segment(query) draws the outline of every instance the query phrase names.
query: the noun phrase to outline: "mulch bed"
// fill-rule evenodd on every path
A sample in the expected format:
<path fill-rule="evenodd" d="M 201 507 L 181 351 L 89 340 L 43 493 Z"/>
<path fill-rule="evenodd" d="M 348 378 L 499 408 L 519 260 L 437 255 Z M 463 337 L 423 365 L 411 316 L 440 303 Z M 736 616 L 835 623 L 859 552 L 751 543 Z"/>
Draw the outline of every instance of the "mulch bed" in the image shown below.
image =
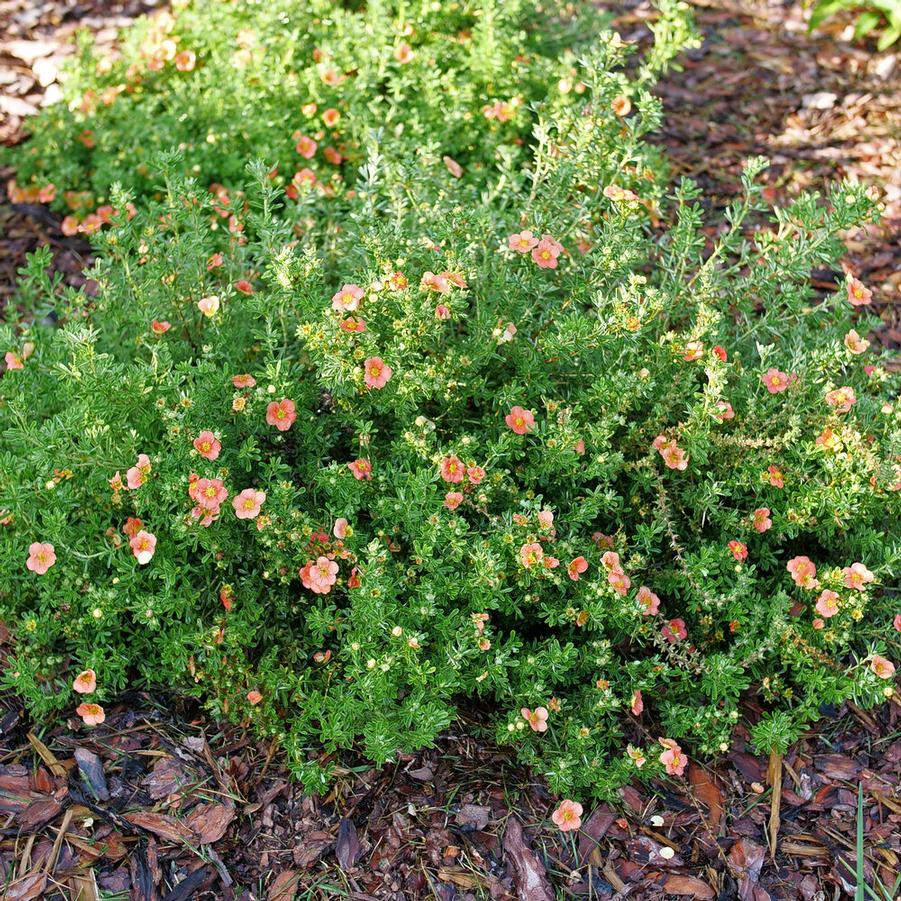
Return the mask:
<path fill-rule="evenodd" d="M 794 747 L 771 771 L 772 761 L 749 752 L 742 736 L 712 768 L 692 764 L 682 779 L 625 788 L 616 803 L 587 806 L 581 832 L 564 836 L 548 822 L 554 802 L 541 782 L 513 762 L 508 752 L 472 737 L 479 725 L 465 719 L 431 748 L 379 769 L 344 759 L 334 787 L 326 798 L 307 795 L 290 778 L 276 748 L 239 727 L 218 725 L 190 710 L 136 693 L 111 711 L 106 723 L 90 731 L 71 720 L 38 737 L 10 706 L 0 722 L 0 874 L 6 874 L 6 899 L 96 899 L 101 891 L 122 899 L 279 899 L 343 896 L 359 899 L 514 899 L 549 901 L 556 897 L 663 899 L 819 899 L 852 896 L 856 861 L 857 785 L 864 786 L 865 873 L 893 884 L 901 851 L 901 705 L 891 702 L 872 714 L 849 710 Z"/>
<path fill-rule="evenodd" d="M 520 899 L 539 901 L 562 898 L 830 899 L 853 896 L 859 783 L 864 789 L 865 873 L 893 885 L 901 853 L 901 707 L 896 700 L 869 714 L 850 707 L 826 711 L 826 725 L 779 760 L 752 755 L 742 734 L 713 767 L 691 766 L 683 779 L 627 788 L 612 804 L 587 805 L 581 832 L 562 836 L 547 820 L 555 802 L 540 779 L 519 767 L 507 751 L 481 739 L 478 718 L 467 716 L 430 749 L 378 770 L 348 757 L 329 796 L 309 797 L 291 780 L 278 748 L 238 726 L 219 725 L 181 701 L 133 693 L 110 710 L 106 723 L 91 731 L 71 721 L 42 732 L 8 697 L 0 707 L 0 899 L 167 899 L 272 899 L 344 897 L 359 899 Z M 879 339 L 892 348 L 901 342 L 901 59 L 846 43 L 843 22 L 811 37 L 795 4 L 776 0 L 707 0 L 694 4 L 706 39 L 658 89 L 668 114 L 661 138 L 677 174 L 698 180 L 713 211 L 723 208 L 738 191 L 740 161 L 753 154 L 769 156 L 767 197 L 779 202 L 844 176 L 882 186 L 887 210 L 880 226 L 850 236 L 849 264 L 874 290 L 885 325 Z M 0 142 L 20 142 L 23 119 L 53 95 L 56 72 L 74 26 L 87 25 L 112 42 L 115 26 L 156 4 L 139 0 L 0 0 Z M 16 272 L 31 249 L 49 243 L 57 268 L 71 285 L 81 284 L 90 249 L 81 239 L 61 236 L 56 218 L 43 208 L 0 201 L 0 306 L 13 295 Z M 634 4 L 617 24 L 627 36 L 643 39 L 648 9 Z"/>

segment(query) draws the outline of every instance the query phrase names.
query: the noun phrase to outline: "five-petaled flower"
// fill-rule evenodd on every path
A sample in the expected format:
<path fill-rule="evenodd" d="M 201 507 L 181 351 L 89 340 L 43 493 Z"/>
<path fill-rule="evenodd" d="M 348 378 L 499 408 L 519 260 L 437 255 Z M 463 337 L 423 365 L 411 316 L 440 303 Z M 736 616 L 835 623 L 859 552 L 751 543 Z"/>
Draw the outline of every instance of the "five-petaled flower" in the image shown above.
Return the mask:
<path fill-rule="evenodd" d="M 79 673 L 73 681 L 72 687 L 75 692 L 81 694 L 91 694 L 96 690 L 97 684 L 96 674 L 94 670 L 89 668 Z"/>
<path fill-rule="evenodd" d="M 588 562 L 584 556 L 579 556 L 570 561 L 567 567 L 569 578 L 574 581 L 578 581 L 582 573 L 586 572 L 588 568 Z"/>
<path fill-rule="evenodd" d="M 893 663 L 886 658 L 878 654 L 874 654 L 871 659 L 870 665 L 871 669 L 879 678 L 888 679 L 892 677 L 895 671 L 895 667 Z"/>
<path fill-rule="evenodd" d="M 27 569 L 39 575 L 45 574 L 56 562 L 56 556 L 54 546 L 50 543 L 34 542 L 29 547 L 29 553 L 26 563 Z"/>
<path fill-rule="evenodd" d="M 369 460 L 362 458 L 356 460 L 347 464 L 355 479 L 360 480 L 371 480 L 372 466 Z"/>
<path fill-rule="evenodd" d="M 552 269 L 556 269 L 558 265 L 558 259 L 563 251 L 563 246 L 550 235 L 545 234 L 531 250 L 531 256 L 534 262 L 541 268 Z"/>
<path fill-rule="evenodd" d="M 520 550 L 520 558 L 522 565 L 528 568 L 541 562 L 544 557 L 544 552 L 540 544 L 536 542 L 523 545 Z"/>
<path fill-rule="evenodd" d="M 535 732 L 542 733 L 547 731 L 548 710 L 543 706 L 539 706 L 534 711 L 525 707 L 521 708 L 521 715 L 528 723 L 531 729 Z"/>
<path fill-rule="evenodd" d="M 289 399 L 281 399 L 283 400 L 270 402 L 267 407 L 266 416 L 267 423 L 280 431 L 287 431 L 297 419 L 296 406 L 294 401 Z"/>
<path fill-rule="evenodd" d="M 466 472 L 466 468 L 461 460 L 456 455 L 452 454 L 442 458 L 440 469 L 441 478 L 445 481 L 451 483 L 458 483 L 463 480 Z"/>
<path fill-rule="evenodd" d="M 76 709 L 76 714 L 81 717 L 85 725 L 92 726 L 102 724 L 105 720 L 105 712 L 102 706 L 94 703 L 83 702 Z"/>
<path fill-rule="evenodd" d="M 859 562 L 855 562 L 850 567 L 846 567 L 842 570 L 843 580 L 846 587 L 858 590 L 863 591 L 866 584 L 873 582 L 875 578 L 874 574 L 863 564 Z"/>
<path fill-rule="evenodd" d="M 367 387 L 371 389 L 383 389 L 393 374 L 392 368 L 385 363 L 380 357 L 370 357 L 364 361 L 364 382 Z"/>
<path fill-rule="evenodd" d="M 218 458 L 221 450 L 221 443 L 214 433 L 208 430 L 204 430 L 193 440 L 193 446 L 200 455 L 208 460 L 213 461 Z"/>
<path fill-rule="evenodd" d="M 139 530 L 130 540 L 129 545 L 137 561 L 141 565 L 146 565 L 154 557 L 157 541 L 156 536 L 149 532 L 144 530 Z"/>
<path fill-rule="evenodd" d="M 552 814 L 551 819 L 561 832 L 574 831 L 580 829 L 582 822 L 581 818 L 583 811 L 582 805 L 578 802 L 567 799 L 562 802 Z"/>
<path fill-rule="evenodd" d="M 771 368 L 760 377 L 770 394 L 775 394 L 783 392 L 789 388 L 793 380 L 792 376 L 774 368 Z"/>
<path fill-rule="evenodd" d="M 837 593 L 829 589 L 824 589 L 821 593 L 816 602 L 815 607 L 816 611 L 824 618 L 830 618 L 838 613 L 839 609 L 838 601 L 839 597 Z"/>
<path fill-rule="evenodd" d="M 872 293 L 860 280 L 855 277 L 849 277 L 847 284 L 847 294 L 849 302 L 854 306 L 860 306 L 871 304 Z"/>
<path fill-rule="evenodd" d="M 535 420 L 532 412 L 520 406 L 513 406 L 505 418 L 505 422 L 512 431 L 519 435 L 527 434 L 534 426 Z"/>
<path fill-rule="evenodd" d="M 255 518 L 259 515 L 262 505 L 266 499 L 266 493 L 252 488 L 248 488 L 243 490 L 232 499 L 232 503 L 237 518 L 242 519 L 251 519 Z"/>
<path fill-rule="evenodd" d="M 352 312 L 358 309 L 364 294 L 363 288 L 355 284 L 350 283 L 345 285 L 334 294 L 332 298 L 332 308 L 337 311 L 341 311 Z"/>
<path fill-rule="evenodd" d="M 667 774 L 681 776 L 685 770 L 688 760 L 678 743 L 673 740 L 665 738 L 657 739 L 664 749 L 659 758 L 660 762 L 664 765 Z"/>

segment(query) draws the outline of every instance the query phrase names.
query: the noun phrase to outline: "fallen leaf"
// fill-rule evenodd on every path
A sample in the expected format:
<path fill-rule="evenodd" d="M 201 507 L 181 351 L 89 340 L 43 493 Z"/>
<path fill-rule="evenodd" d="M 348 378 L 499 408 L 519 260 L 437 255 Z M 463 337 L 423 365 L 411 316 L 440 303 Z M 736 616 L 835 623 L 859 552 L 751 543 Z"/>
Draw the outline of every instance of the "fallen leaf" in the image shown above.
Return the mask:
<path fill-rule="evenodd" d="M 470 804 L 463 804 L 456 816 L 456 821 L 459 825 L 477 830 L 482 830 L 486 828 L 490 819 L 490 808 L 485 806 Z"/>
<path fill-rule="evenodd" d="M 336 850 L 336 856 L 341 869 L 346 872 L 350 871 L 354 866 L 359 856 L 361 848 L 356 828 L 352 820 L 346 817 L 342 817 L 339 827 Z"/>
<path fill-rule="evenodd" d="M 171 756 L 165 756 L 159 758 L 155 764 L 151 773 L 146 776 L 143 783 L 147 788 L 151 798 L 158 800 L 169 796 L 184 788 L 190 781 L 184 765 L 179 759 Z"/>
<path fill-rule="evenodd" d="M 723 803 L 722 794 L 715 781 L 715 777 L 702 767 L 692 762 L 689 767 L 689 782 L 693 787 L 695 796 L 707 807 L 709 825 L 715 831 L 720 823 L 723 811 Z"/>
<path fill-rule="evenodd" d="M 519 901 L 553 901 L 554 896 L 543 865 L 536 855 L 526 843 L 521 822 L 514 816 L 508 819 L 503 838 L 503 847 L 512 867 L 517 895 Z"/>
<path fill-rule="evenodd" d="M 274 879 L 269 888 L 267 897 L 269 901 L 291 901 L 294 897 L 299 884 L 300 875 L 297 871 L 289 870 L 281 873 Z"/>
<path fill-rule="evenodd" d="M 16 823 L 20 829 L 26 832 L 38 830 L 56 818 L 62 810 L 62 806 L 54 797 L 45 797 L 34 800 L 16 819 Z"/>
<path fill-rule="evenodd" d="M 74 755 L 85 788 L 97 799 L 103 801 L 109 800 L 109 791 L 101 760 L 96 754 L 85 748 L 76 748 Z"/>
<path fill-rule="evenodd" d="M 706 901 L 715 897 L 715 893 L 709 885 L 699 878 L 678 874 L 671 874 L 667 878 L 664 886 L 666 893 L 682 896 L 689 896 Z"/>

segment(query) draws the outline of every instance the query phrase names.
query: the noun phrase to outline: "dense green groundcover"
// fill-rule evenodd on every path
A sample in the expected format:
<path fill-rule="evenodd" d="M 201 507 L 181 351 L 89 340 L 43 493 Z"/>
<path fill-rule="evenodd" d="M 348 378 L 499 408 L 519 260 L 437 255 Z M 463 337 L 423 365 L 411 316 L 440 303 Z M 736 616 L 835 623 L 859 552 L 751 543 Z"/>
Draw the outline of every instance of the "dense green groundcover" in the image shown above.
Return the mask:
<path fill-rule="evenodd" d="M 305 187 L 292 199 L 271 170 L 283 158 L 247 115 L 243 152 L 267 151 L 266 162 L 240 168 L 240 154 L 204 157 L 192 143 L 138 180 L 109 154 L 97 154 L 93 191 L 116 211 L 97 234 L 96 293 L 77 292 L 47 280 L 48 253 L 37 253 L 22 281 L 17 317 L 1 329 L 9 367 L 0 380 L 0 612 L 18 638 L 4 679 L 41 715 L 78 709 L 88 723 L 127 685 L 170 683 L 196 695 L 215 713 L 246 719 L 283 740 L 297 774 L 314 788 L 329 778 L 321 752 L 358 745 L 375 761 L 426 744 L 452 720 L 459 704 L 479 699 L 502 741 L 511 742 L 563 793 L 604 795 L 636 775 L 683 771 L 686 754 L 713 755 L 730 740 L 746 693 L 757 692 L 769 711 L 751 732 L 760 748 L 781 747 L 830 705 L 849 698 L 866 707 L 890 694 L 901 625 L 896 576 L 901 549 L 901 414 L 897 383 L 867 341 L 869 291 L 849 274 L 824 298 L 811 288 L 810 269 L 838 264 L 841 231 L 876 217 L 879 204 L 859 186 L 840 185 L 826 200 L 806 196 L 749 230 L 766 206 L 756 182 L 763 162 L 748 163 L 744 198 L 730 209 L 712 253 L 704 236 L 700 191 L 688 181 L 667 188 L 642 136 L 660 120 L 646 68 L 628 64 L 627 46 L 600 31 L 567 76 L 580 89 L 561 93 L 552 47 L 573 35 L 566 20 L 545 22 L 543 81 L 509 66 L 489 75 L 459 70 L 452 95 L 406 86 L 403 123 L 435 122 L 410 142 L 380 139 L 371 129 L 385 94 L 368 74 L 367 35 L 392 48 L 405 34 L 416 52 L 462 26 L 441 19 L 452 7 L 370 3 L 362 14 L 371 31 L 355 33 L 344 116 L 358 157 L 331 192 Z M 506 144 L 472 111 L 511 95 L 529 98 L 520 144 Z M 129 99 L 137 126 L 153 130 L 153 106 L 186 103 L 176 70 L 163 69 L 144 103 Z M 197 2 L 200 12 L 269 21 L 253 4 Z M 37 127 L 36 149 L 77 120 L 62 113 Z M 333 24 L 314 43 L 338 49 L 345 25 Z M 204 38 L 197 60 L 235 53 Z M 130 122 L 103 119 L 104 147 Z M 536 15 L 526 2 L 509 5 L 526 25 Z M 211 179 L 230 188 L 227 213 Z M 103 194 L 114 177 L 132 189 Z"/>

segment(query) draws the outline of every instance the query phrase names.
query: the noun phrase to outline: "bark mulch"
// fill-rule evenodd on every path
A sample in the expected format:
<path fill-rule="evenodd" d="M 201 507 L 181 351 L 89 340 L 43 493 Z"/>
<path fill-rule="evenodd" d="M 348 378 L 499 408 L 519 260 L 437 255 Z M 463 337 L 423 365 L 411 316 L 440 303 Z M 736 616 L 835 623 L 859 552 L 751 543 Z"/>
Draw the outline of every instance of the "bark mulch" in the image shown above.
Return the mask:
<path fill-rule="evenodd" d="M 277 748 L 238 726 L 222 726 L 184 707 L 136 693 L 111 710 L 104 724 L 90 731 L 73 720 L 39 736 L 10 705 L 0 720 L 0 872 L 8 899 L 253 899 L 348 897 L 358 899 L 519 899 L 542 901 L 565 897 L 659 899 L 818 899 L 852 897 L 857 856 L 858 784 L 863 787 L 864 864 L 868 882 L 895 883 L 901 845 L 901 703 L 888 704 L 871 714 L 846 708 L 782 758 L 754 756 L 741 736 L 713 767 L 692 764 L 683 778 L 625 788 L 613 804 L 587 804 L 581 831 L 562 835 L 547 819 L 555 804 L 540 780 L 516 765 L 507 752 L 475 737 L 479 725 L 465 718 L 432 748 L 379 769 L 344 759 L 333 788 L 325 798 L 308 795 L 289 777 Z"/>
<path fill-rule="evenodd" d="M 378 770 L 350 758 L 341 760 L 335 785 L 326 797 L 307 796 L 290 777 L 278 748 L 239 726 L 221 725 L 181 701 L 135 693 L 120 700 L 102 726 L 89 731 L 73 720 L 46 731 L 26 719 L 13 698 L 0 702 L 0 901 L 44 898 L 155 901 L 350 897 L 356 899 L 507 899 L 598 898 L 803 899 L 809 901 L 853 897 L 858 823 L 863 828 L 866 882 L 894 885 L 901 852 L 901 707 L 895 700 L 868 714 L 850 706 L 824 710 L 825 724 L 781 758 L 754 756 L 740 733 L 731 749 L 710 767 L 693 764 L 682 779 L 629 787 L 609 804 L 586 805 L 581 832 L 562 835 L 547 820 L 555 802 L 538 776 L 519 768 L 508 752 L 481 738 L 478 717 L 465 715 L 434 747 Z M 771 158 L 766 196 L 781 201 L 844 176 L 881 186 L 887 208 L 881 225 L 850 237 L 849 265 L 875 289 L 885 326 L 880 339 L 897 348 L 901 336 L 901 60 L 847 43 L 844 21 L 814 36 L 807 34 L 797 5 L 779 0 L 708 0 L 694 4 L 706 39 L 659 88 L 668 115 L 662 141 L 676 172 L 699 180 L 714 211 L 736 195 L 740 160 L 757 153 Z M 56 75 L 74 26 L 87 25 L 112 42 L 116 25 L 155 5 L 141 0 L 0 0 L 0 142 L 22 141 L 22 120 L 54 96 Z M 56 267 L 76 286 L 89 255 L 86 243 L 60 235 L 57 220 L 42 207 L 0 202 L 0 305 L 12 294 L 15 276 L 27 252 L 46 242 L 53 248 Z M 645 37 L 646 5 L 608 3 L 622 13 L 617 24 L 631 38 Z M 863 816 L 858 818 L 858 786 L 863 788 Z"/>

